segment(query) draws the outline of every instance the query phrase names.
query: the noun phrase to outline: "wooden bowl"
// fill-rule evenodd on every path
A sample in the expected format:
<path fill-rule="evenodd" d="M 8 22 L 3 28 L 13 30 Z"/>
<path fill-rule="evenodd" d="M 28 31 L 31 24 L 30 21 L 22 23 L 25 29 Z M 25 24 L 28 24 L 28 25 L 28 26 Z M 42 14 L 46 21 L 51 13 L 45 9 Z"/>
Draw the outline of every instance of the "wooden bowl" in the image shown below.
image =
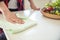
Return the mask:
<path fill-rule="evenodd" d="M 49 18 L 54 19 L 60 20 L 60 16 L 58 15 L 48 13 L 44 12 L 41 10 L 41 12 L 43 15 L 44 16 Z"/>

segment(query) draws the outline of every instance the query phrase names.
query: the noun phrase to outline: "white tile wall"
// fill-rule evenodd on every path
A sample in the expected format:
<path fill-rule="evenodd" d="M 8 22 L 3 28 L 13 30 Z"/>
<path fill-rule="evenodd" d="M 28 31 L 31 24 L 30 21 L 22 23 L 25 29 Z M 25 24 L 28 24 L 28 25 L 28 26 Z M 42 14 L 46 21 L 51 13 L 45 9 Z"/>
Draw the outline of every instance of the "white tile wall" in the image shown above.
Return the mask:
<path fill-rule="evenodd" d="M 36 6 L 42 8 L 43 8 L 45 4 L 49 2 L 51 0 L 33 0 Z M 26 9 L 30 9 L 29 3 L 28 0 L 25 0 L 25 7 Z"/>

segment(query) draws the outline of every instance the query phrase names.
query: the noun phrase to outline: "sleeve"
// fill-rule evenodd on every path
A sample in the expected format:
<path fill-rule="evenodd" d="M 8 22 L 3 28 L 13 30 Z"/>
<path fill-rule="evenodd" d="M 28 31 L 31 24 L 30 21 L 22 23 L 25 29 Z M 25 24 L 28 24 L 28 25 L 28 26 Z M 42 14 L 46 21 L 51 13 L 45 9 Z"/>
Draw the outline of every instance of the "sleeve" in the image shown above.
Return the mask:
<path fill-rule="evenodd" d="M 5 0 L 0 0 L 0 2 L 3 1 Z"/>

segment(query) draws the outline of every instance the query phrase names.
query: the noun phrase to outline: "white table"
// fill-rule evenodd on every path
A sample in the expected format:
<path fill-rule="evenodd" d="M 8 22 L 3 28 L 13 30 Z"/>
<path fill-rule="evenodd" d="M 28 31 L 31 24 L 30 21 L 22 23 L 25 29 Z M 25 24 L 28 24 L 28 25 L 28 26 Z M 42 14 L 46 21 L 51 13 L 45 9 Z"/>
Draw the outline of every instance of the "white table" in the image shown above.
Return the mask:
<path fill-rule="evenodd" d="M 50 19 L 43 16 L 42 16 L 42 14 L 40 13 L 40 11 L 29 11 L 29 10 L 24 11 L 24 14 L 26 14 L 26 15 L 30 13 L 33 13 L 30 18 L 31 19 L 37 22 L 37 25 L 35 27 L 33 27 L 23 32 L 17 34 L 13 34 L 13 35 L 8 33 L 6 30 L 7 36 L 10 38 L 10 40 L 60 40 L 60 20 L 53 20 L 53 19 Z M 20 12 L 21 15 L 21 12 Z M 23 13 L 22 13 L 23 14 Z M 1 17 L 0 17 L 1 18 Z"/>

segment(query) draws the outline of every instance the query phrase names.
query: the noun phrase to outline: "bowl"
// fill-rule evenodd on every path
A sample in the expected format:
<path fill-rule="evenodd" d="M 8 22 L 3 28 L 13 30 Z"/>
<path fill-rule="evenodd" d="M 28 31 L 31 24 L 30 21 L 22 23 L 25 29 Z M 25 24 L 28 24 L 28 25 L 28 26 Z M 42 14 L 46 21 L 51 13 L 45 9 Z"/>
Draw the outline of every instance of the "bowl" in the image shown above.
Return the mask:
<path fill-rule="evenodd" d="M 60 20 L 60 16 L 58 15 L 52 14 L 45 12 L 44 13 L 42 9 L 41 12 L 43 15 L 44 16 L 48 18 Z"/>

